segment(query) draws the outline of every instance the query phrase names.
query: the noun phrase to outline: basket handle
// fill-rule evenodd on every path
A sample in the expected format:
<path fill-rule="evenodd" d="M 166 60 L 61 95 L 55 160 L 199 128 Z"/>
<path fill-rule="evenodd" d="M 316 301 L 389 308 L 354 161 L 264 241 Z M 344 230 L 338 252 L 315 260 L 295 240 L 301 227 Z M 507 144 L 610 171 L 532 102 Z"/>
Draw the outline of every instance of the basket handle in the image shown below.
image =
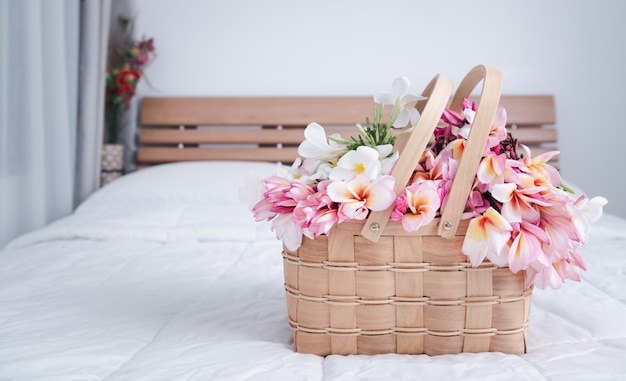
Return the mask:
<path fill-rule="evenodd" d="M 438 74 L 431 80 L 422 93 L 427 98 L 417 102 L 415 106 L 421 115 L 416 125 L 410 133 L 399 136 L 394 146 L 401 154 L 391 173 L 395 180 L 394 192 L 398 195 L 403 191 L 422 155 L 432 135 L 432 131 L 436 127 L 447 104 L 453 87 L 452 81 L 446 77 Z M 384 229 L 395 206 L 393 204 L 384 211 L 371 211 L 360 235 L 374 242 L 378 241 Z"/>
<path fill-rule="evenodd" d="M 460 84 L 452 100 L 451 106 L 453 110 L 460 111 L 460 105 L 463 98 L 467 98 L 481 81 L 483 82 L 481 93 L 476 106 L 477 109 L 461 159 L 446 202 L 441 208 L 442 212 L 438 229 L 438 233 L 441 237 L 450 238 L 455 236 L 470 191 L 481 160 L 483 151 L 488 138 L 500 99 L 502 83 L 502 78 L 499 70 L 483 65 L 478 65 L 469 72 Z"/>
<path fill-rule="evenodd" d="M 468 139 L 445 205 L 441 207 L 442 212 L 438 233 L 441 237 L 450 238 L 455 236 L 471 187 L 473 183 L 500 99 L 502 78 L 499 70 L 483 65 L 478 65 L 468 72 L 455 93 L 451 105 L 452 109 L 459 112 L 462 99 L 468 97 L 482 80 L 483 84 L 477 106 L 477 110 Z M 394 192 L 398 195 L 402 192 L 415 168 L 443 112 L 451 93 L 452 82 L 447 78 L 437 74 L 421 94 L 429 98 L 417 103 L 416 108 L 423 114 L 412 132 L 399 138 L 396 145 L 401 154 L 391 174 L 396 180 Z M 371 212 L 361 231 L 362 236 L 374 242 L 378 241 L 387 224 L 394 205 L 383 211 Z"/>

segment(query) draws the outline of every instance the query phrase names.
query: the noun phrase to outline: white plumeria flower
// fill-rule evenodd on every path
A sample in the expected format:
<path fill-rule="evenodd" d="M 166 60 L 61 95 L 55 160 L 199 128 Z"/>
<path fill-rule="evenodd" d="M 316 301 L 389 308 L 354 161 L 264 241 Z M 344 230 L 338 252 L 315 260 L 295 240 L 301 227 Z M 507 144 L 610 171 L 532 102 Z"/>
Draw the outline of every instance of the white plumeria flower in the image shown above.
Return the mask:
<path fill-rule="evenodd" d="M 381 163 L 381 175 L 389 175 L 393 167 L 397 161 L 399 157 L 399 152 L 397 151 L 390 156 L 391 152 L 394 146 L 390 144 L 380 145 L 374 148 L 379 152 L 379 159 Z"/>
<path fill-rule="evenodd" d="M 393 93 L 384 91 L 374 96 L 374 101 L 379 104 L 394 105 L 398 99 L 400 103 L 400 111 L 392 126 L 396 128 L 401 128 L 406 126 L 411 121 L 411 126 L 415 126 L 419 118 L 419 113 L 413 105 L 406 107 L 411 103 L 420 100 L 426 99 L 425 97 L 408 93 L 409 91 L 410 81 L 405 77 L 397 77 L 393 83 Z"/>
<path fill-rule="evenodd" d="M 378 151 L 373 148 L 366 146 L 359 146 L 356 150 L 352 150 L 343 155 L 337 163 L 337 166 L 331 170 L 328 177 L 332 180 L 345 180 L 357 175 L 362 174 L 373 180 L 379 176 L 381 172 L 381 164 Z"/>
<path fill-rule="evenodd" d="M 330 171 L 334 168 L 332 165 L 327 162 L 323 162 L 317 161 L 317 164 L 314 169 L 312 167 L 309 173 L 310 173 L 309 177 L 317 182 L 319 181 L 328 179 Z M 305 162 L 305 167 L 308 160 L 313 160 L 308 158 Z"/>
<path fill-rule="evenodd" d="M 248 204 L 249 209 L 251 210 L 257 202 L 261 200 L 266 189 L 263 185 L 262 180 L 267 177 L 268 174 L 249 171 L 238 191 L 238 196 L 240 201 Z M 282 165 L 279 164 L 274 174 L 281 172 Z"/>
<path fill-rule="evenodd" d="M 588 240 L 591 227 L 592 224 L 599 220 L 603 213 L 603 206 L 607 204 L 608 200 L 604 197 L 600 196 L 596 196 L 591 199 L 581 196 L 575 203 L 576 208 L 580 211 L 580 215 L 575 218 L 574 222 L 576 227 L 584 242 Z"/>
<path fill-rule="evenodd" d="M 474 118 L 477 112 L 469 108 L 467 108 L 463 110 L 463 115 L 467 121 L 467 122 L 464 126 L 460 128 L 458 134 L 462 136 L 463 138 L 468 139 L 469 135 L 469 132 Z"/>
<path fill-rule="evenodd" d="M 317 159 L 323 161 L 331 161 L 337 158 L 346 148 L 332 140 L 329 142 L 323 127 L 317 123 L 313 122 L 306 127 L 304 132 L 305 140 L 298 146 L 298 154 L 305 158 Z"/>
<path fill-rule="evenodd" d="M 589 222 L 593 224 L 599 220 L 603 213 L 603 206 L 607 204 L 608 200 L 604 197 L 600 196 L 597 196 L 590 199 L 585 199 L 579 206 L 581 212 Z"/>
<path fill-rule="evenodd" d="M 277 170 L 275 174 L 280 177 L 287 179 L 291 181 L 298 181 L 302 176 L 301 167 L 302 161 L 300 157 L 296 158 L 291 166 L 280 165 Z"/>

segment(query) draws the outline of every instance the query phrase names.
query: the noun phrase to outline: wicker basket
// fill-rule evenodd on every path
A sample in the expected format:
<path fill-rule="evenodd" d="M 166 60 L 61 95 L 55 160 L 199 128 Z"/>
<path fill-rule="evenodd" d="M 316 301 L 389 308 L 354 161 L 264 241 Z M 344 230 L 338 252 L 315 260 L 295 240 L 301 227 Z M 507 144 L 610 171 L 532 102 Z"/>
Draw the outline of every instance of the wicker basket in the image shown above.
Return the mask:
<path fill-rule="evenodd" d="M 444 239 L 437 235 L 437 220 L 414 233 L 407 233 L 398 223 L 390 222 L 378 242 L 373 243 L 359 234 L 364 222 L 349 222 L 338 225 L 329 235 L 305 240 L 297 252 L 284 251 L 284 270 L 289 322 L 294 332 L 294 342 L 298 352 L 322 355 L 333 354 L 425 353 L 430 355 L 466 352 L 495 351 L 509 353 L 524 353 L 526 349 L 526 331 L 528 324 L 531 290 L 525 287 L 525 273 L 512 274 L 508 268 L 499 268 L 487 262 L 476 268 L 472 268 L 461 251 L 466 224 L 462 225 L 453 239 Z"/>
<path fill-rule="evenodd" d="M 526 287 L 525 272 L 514 274 L 507 268 L 499 268 L 486 261 L 477 267 L 472 267 L 461 250 L 468 222 L 460 219 L 476 172 L 499 99 L 501 85 L 500 72 L 481 65 L 471 70 L 461 83 L 452 101 L 453 108 L 482 81 L 483 86 L 472 130 L 441 217 L 413 233 L 406 232 L 399 223 L 389 222 L 390 210 L 371 213 L 367 220 L 342 223 L 334 227 L 328 235 L 305 240 L 296 252 L 283 249 L 284 272 L 289 322 L 294 334 L 295 347 L 298 352 L 322 355 L 335 354 L 425 353 L 430 355 L 493 351 L 518 354 L 526 352 L 526 339 L 532 290 Z M 396 193 L 402 192 L 450 97 L 452 83 L 446 77 L 436 76 L 422 93 L 429 98 L 416 106 L 422 115 L 414 131 L 395 144 L 402 154 L 392 173 L 396 180 Z"/>

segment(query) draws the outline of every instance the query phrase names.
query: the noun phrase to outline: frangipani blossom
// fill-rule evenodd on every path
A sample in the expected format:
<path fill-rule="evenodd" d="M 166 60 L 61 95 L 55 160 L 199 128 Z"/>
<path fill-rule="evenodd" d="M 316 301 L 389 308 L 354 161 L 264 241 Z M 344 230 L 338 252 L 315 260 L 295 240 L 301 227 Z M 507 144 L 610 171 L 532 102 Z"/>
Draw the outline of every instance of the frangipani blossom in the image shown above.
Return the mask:
<path fill-rule="evenodd" d="M 342 221 L 337 214 L 337 210 L 334 206 L 332 201 L 326 192 L 326 188 L 330 181 L 326 180 L 318 184 L 317 192 L 308 196 L 306 200 L 300 201 L 293 211 L 294 217 L 298 223 L 305 228 L 303 231 L 304 235 L 312 239 L 322 234 L 328 234 L 331 228 Z"/>
<path fill-rule="evenodd" d="M 575 225 L 584 243 L 588 240 L 590 228 L 592 224 L 599 220 L 603 212 L 603 206 L 607 204 L 608 200 L 604 197 L 598 196 L 589 199 L 584 196 L 581 196 L 575 201 L 574 206 L 581 212 L 574 220 Z"/>
<path fill-rule="evenodd" d="M 477 173 L 477 177 L 480 182 L 484 184 L 489 185 L 499 183 L 499 184 L 504 183 L 504 173 L 506 166 L 506 154 L 495 155 L 491 154 L 483 158 L 479 165 Z"/>
<path fill-rule="evenodd" d="M 435 158 L 434 165 L 430 171 L 430 179 L 435 180 L 437 183 L 439 195 L 441 200 L 441 204 L 445 204 L 447 200 L 447 196 L 451 188 L 458 166 L 458 161 L 453 158 L 451 151 L 443 151 Z"/>
<path fill-rule="evenodd" d="M 391 176 L 382 176 L 371 181 L 366 175 L 358 175 L 348 180 L 342 181 L 334 181 L 328 185 L 327 192 L 331 200 L 340 204 L 339 209 L 339 217 L 341 218 L 361 220 L 367 217 L 369 210 L 378 211 L 388 208 L 394 201 L 396 196 L 393 190 L 395 183 L 395 179 Z"/>
<path fill-rule="evenodd" d="M 440 207 L 441 203 L 436 183 L 433 181 L 424 181 L 419 183 L 415 183 L 405 189 L 402 197 L 396 203 L 396 218 L 401 213 L 401 219 L 404 230 L 411 232 L 417 231 L 420 227 L 429 223 L 434 220 Z"/>
<path fill-rule="evenodd" d="M 581 212 L 583 216 L 588 222 L 593 224 L 599 220 L 603 213 L 603 206 L 609 202 L 605 197 L 599 196 L 594 197 L 591 199 L 581 196 L 574 204 Z"/>
<path fill-rule="evenodd" d="M 516 224 L 516 229 L 508 254 L 508 263 L 510 270 L 514 273 L 527 269 L 531 263 L 535 262 L 542 252 L 542 243 L 549 243 L 549 238 L 545 231 L 532 223 L 523 222 L 520 224 Z"/>
<path fill-rule="evenodd" d="M 386 145 L 381 145 L 374 147 L 379 154 L 379 158 L 381 165 L 380 171 L 382 175 L 389 175 L 393 168 L 399 157 L 399 153 L 400 152 L 396 151 L 392 153 L 393 145 L 389 144 L 384 144 Z"/>
<path fill-rule="evenodd" d="M 464 139 L 456 139 L 452 141 L 445 147 L 444 151 L 450 151 L 452 155 L 452 158 L 458 161 L 460 160 L 462 156 L 465 149 L 466 144 L 466 140 Z"/>
<path fill-rule="evenodd" d="M 553 289 L 559 289 L 563 284 L 563 280 L 560 276 L 556 269 L 552 266 L 548 266 L 546 267 L 539 264 L 534 264 L 526 270 L 527 279 L 526 286 L 534 285 L 540 289 L 545 289 L 549 287 Z"/>
<path fill-rule="evenodd" d="M 323 127 L 317 123 L 313 122 L 306 127 L 304 132 L 305 140 L 298 146 L 298 154 L 305 158 L 312 158 L 324 161 L 331 161 L 337 158 L 345 150 L 344 146 L 338 144 L 332 140 L 329 140 Z"/>
<path fill-rule="evenodd" d="M 526 146 L 520 144 L 520 149 L 523 150 L 525 159 L 521 160 L 524 165 L 525 163 L 525 169 L 535 177 L 541 177 L 549 181 L 552 185 L 556 187 L 562 184 L 562 180 L 560 175 L 556 168 L 555 168 L 547 163 L 561 152 L 557 151 L 552 151 L 544 153 L 535 157 L 531 157 L 530 149 Z"/>
<path fill-rule="evenodd" d="M 510 238 L 512 227 L 507 220 L 494 209 L 491 207 L 480 216 L 472 219 L 469 224 L 463 244 L 462 249 L 463 254 L 469 257 L 470 261 L 473 266 L 478 266 L 486 257 L 489 259 L 496 257 L 495 261 L 498 262 L 497 257 L 501 254 Z"/>
<path fill-rule="evenodd" d="M 546 206 L 539 206 L 538 210 L 541 216 L 540 225 L 546 232 L 550 239 L 550 244 L 547 250 L 553 258 L 567 258 L 567 254 L 571 249 L 573 244 L 577 244 L 583 242 L 583 237 L 577 229 L 576 220 L 580 218 L 580 211 L 573 205 L 569 196 L 563 192 L 556 189 L 552 192 L 544 194 L 544 198 L 550 203 Z"/>
<path fill-rule="evenodd" d="M 506 109 L 502 105 L 498 105 L 490 130 L 485 149 L 483 154 L 486 155 L 490 152 L 492 148 L 499 145 L 501 141 L 507 138 L 506 124 L 507 120 L 507 116 Z"/>
<path fill-rule="evenodd" d="M 462 116 L 451 110 L 446 110 L 442 117 L 446 122 L 459 128 L 458 135 L 465 140 L 468 139 L 470 132 L 476 113 L 476 107 L 474 102 L 465 98 L 462 103 Z M 500 144 L 507 136 L 506 125 L 507 117 L 506 110 L 502 105 L 498 105 L 491 125 L 490 130 L 484 150 L 483 155 L 485 156 L 489 154 L 492 148 Z"/>
<path fill-rule="evenodd" d="M 280 214 L 272 220 L 271 227 L 273 231 L 275 231 L 277 239 L 282 240 L 284 245 L 288 250 L 293 251 L 297 250 L 301 246 L 303 234 L 302 228 L 294 219 L 293 214 Z"/>
<path fill-rule="evenodd" d="M 519 223 L 523 221 L 534 223 L 538 223 L 540 219 L 540 214 L 533 205 L 547 206 L 550 204 L 541 197 L 540 192 L 545 189 L 540 187 L 526 188 L 519 188 L 517 184 L 509 183 L 495 184 L 492 186 L 491 193 L 496 200 L 502 203 L 502 208 L 501 212 L 505 219 L 512 223 Z"/>
<path fill-rule="evenodd" d="M 409 93 L 410 81 L 405 77 L 397 77 L 393 83 L 393 93 L 385 91 L 378 94 L 374 97 L 374 101 L 379 104 L 394 105 L 399 101 L 400 110 L 392 126 L 396 128 L 401 128 L 407 126 L 410 120 L 411 126 L 415 126 L 419 118 L 419 113 L 416 108 L 409 104 L 418 100 L 426 99 L 425 97 L 412 94 Z"/>
<path fill-rule="evenodd" d="M 356 150 L 350 151 L 341 157 L 337 163 L 336 167 L 330 171 L 329 176 L 330 180 L 345 180 L 357 175 L 365 175 L 371 180 L 377 178 L 381 173 L 381 163 L 379 159 L 379 154 L 376 149 L 366 146 L 359 146 Z"/>
<path fill-rule="evenodd" d="M 250 171 L 245 178 L 243 183 L 238 192 L 239 200 L 247 204 L 250 210 L 252 211 L 256 203 L 263 199 L 263 195 L 266 190 L 267 189 L 263 186 L 261 174 Z"/>

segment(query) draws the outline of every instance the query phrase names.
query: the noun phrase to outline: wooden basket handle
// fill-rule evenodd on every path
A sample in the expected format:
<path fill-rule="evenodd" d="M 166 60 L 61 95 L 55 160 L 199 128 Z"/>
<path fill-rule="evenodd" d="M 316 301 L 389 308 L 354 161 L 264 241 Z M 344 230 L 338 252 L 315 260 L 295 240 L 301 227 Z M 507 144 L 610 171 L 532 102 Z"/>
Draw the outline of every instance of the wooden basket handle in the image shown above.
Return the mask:
<path fill-rule="evenodd" d="M 438 74 L 431 80 L 422 93 L 427 98 L 417 102 L 415 106 L 421 115 L 416 125 L 411 132 L 400 136 L 395 143 L 395 148 L 400 152 L 400 156 L 391 173 L 395 180 L 394 192 L 398 195 L 403 191 L 422 155 L 432 135 L 450 98 L 453 86 L 452 81 L 446 77 Z M 392 205 L 384 211 L 371 211 L 361 231 L 362 236 L 374 242 L 378 240 L 388 222 L 395 205 Z"/>
<path fill-rule="evenodd" d="M 462 98 L 467 98 L 482 80 L 483 84 L 477 105 L 477 109 L 461 159 L 446 202 L 441 208 L 442 212 L 438 233 L 441 237 L 450 238 L 455 236 L 473 183 L 500 99 L 502 79 L 499 70 L 479 64 L 468 73 L 460 84 L 451 102 L 451 108 L 460 113 Z M 398 195 L 402 192 L 414 170 L 440 119 L 451 93 L 452 81 L 442 75 L 436 75 L 421 94 L 429 98 L 418 102 L 415 106 L 422 114 L 412 133 L 401 136 L 396 143 L 396 147 L 401 154 L 391 174 L 396 180 L 394 191 Z M 371 212 L 361 231 L 362 236 L 374 242 L 378 241 L 395 206 L 393 205 L 383 211 Z"/>
<path fill-rule="evenodd" d="M 446 202 L 441 208 L 442 212 L 438 229 L 438 233 L 441 237 L 450 238 L 455 236 L 463 212 L 488 138 L 500 99 L 502 82 L 501 74 L 499 70 L 482 65 L 475 67 L 468 73 L 460 84 L 452 100 L 451 108 L 459 112 L 463 98 L 468 98 L 476 86 L 482 81 L 483 83 L 480 97 L 476 105 L 476 112 L 463 153 Z"/>

